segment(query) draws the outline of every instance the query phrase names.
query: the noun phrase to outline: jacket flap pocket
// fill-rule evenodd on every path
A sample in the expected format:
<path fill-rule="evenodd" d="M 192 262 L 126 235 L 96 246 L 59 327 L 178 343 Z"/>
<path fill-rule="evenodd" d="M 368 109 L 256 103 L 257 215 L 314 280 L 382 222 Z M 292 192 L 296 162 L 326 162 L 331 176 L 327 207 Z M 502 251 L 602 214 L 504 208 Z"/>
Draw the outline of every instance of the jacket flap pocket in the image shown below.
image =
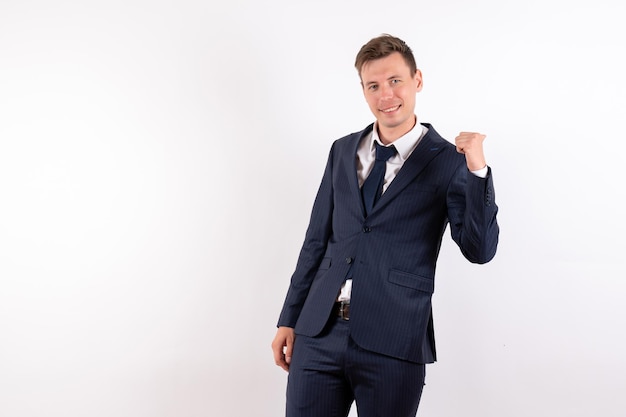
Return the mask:
<path fill-rule="evenodd" d="M 409 273 L 401 271 L 395 270 L 391 270 L 388 277 L 388 281 L 395 284 L 425 292 L 432 293 L 434 292 L 434 280 L 432 279 Z"/>

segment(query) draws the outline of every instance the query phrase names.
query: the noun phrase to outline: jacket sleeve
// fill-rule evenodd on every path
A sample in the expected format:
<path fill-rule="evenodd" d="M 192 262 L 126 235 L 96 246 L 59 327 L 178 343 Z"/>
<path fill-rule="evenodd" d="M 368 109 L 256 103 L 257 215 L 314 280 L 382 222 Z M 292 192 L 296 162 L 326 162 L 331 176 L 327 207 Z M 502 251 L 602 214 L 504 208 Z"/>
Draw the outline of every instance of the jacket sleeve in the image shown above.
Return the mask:
<path fill-rule="evenodd" d="M 318 268 L 325 253 L 327 245 L 332 233 L 333 193 L 332 175 L 333 165 L 333 156 L 335 145 L 333 144 L 330 151 L 326 167 L 314 203 L 304 242 L 299 255 L 295 271 L 292 276 L 284 304 L 278 322 L 278 326 L 295 327 L 298 318 Z"/>
<path fill-rule="evenodd" d="M 447 194 L 448 214 L 452 237 L 459 247 L 464 256 L 471 262 L 482 264 L 489 262 L 495 255 L 497 248 L 499 236 L 499 228 L 496 217 L 498 210 L 496 203 L 491 168 L 488 169 L 487 177 L 483 178 L 473 175 L 463 163 L 457 170 L 451 183 Z"/>

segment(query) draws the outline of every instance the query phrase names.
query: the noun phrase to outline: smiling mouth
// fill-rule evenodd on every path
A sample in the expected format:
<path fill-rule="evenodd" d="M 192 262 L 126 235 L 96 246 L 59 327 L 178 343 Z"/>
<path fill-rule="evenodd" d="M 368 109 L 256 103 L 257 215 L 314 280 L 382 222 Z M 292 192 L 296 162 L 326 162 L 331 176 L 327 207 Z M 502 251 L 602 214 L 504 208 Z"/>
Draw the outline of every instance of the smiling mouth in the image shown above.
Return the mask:
<path fill-rule="evenodd" d="M 391 113 L 397 110 L 402 106 L 400 105 L 399 105 L 385 109 L 380 109 L 381 112 L 386 113 Z"/>

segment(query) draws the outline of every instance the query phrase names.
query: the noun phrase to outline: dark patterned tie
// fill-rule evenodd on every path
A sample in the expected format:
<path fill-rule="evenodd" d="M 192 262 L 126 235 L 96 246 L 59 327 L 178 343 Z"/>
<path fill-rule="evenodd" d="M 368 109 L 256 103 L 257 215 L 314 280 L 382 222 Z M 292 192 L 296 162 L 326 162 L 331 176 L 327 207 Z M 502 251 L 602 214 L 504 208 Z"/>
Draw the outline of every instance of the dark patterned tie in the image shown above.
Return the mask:
<path fill-rule="evenodd" d="M 382 194 L 384 179 L 386 168 L 386 161 L 396 153 L 396 150 L 394 146 L 385 147 L 376 142 L 376 159 L 372 170 L 363 184 L 361 189 L 363 201 L 366 210 L 366 214 L 370 213 L 373 207 Z"/>

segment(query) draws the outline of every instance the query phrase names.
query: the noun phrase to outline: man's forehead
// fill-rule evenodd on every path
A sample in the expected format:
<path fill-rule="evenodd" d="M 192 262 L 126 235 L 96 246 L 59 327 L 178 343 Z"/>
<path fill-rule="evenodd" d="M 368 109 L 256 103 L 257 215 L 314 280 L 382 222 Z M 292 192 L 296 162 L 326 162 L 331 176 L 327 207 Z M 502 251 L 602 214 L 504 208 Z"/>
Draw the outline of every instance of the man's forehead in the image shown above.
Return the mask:
<path fill-rule="evenodd" d="M 361 77 L 363 82 L 368 82 L 372 80 L 380 81 L 380 79 L 387 79 L 397 77 L 405 77 L 410 76 L 410 69 L 402 57 L 398 53 L 399 59 L 391 56 L 369 61 L 364 63 L 361 70 Z"/>

